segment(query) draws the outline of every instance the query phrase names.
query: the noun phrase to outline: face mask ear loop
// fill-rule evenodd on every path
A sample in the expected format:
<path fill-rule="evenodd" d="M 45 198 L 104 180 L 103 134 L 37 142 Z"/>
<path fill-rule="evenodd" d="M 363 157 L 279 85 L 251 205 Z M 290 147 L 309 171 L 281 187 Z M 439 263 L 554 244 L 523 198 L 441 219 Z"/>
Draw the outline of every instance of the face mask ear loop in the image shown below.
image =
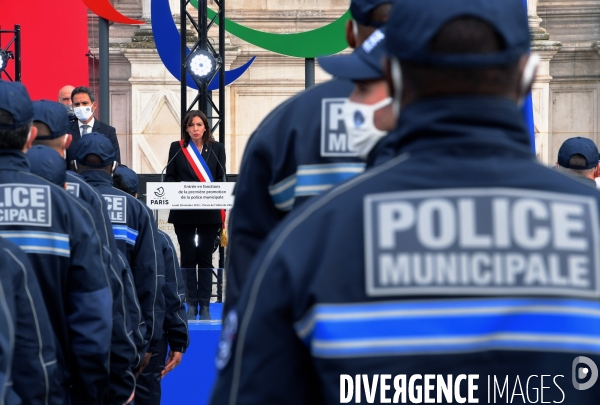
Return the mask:
<path fill-rule="evenodd" d="M 358 25 L 356 21 L 352 19 L 353 33 L 355 41 L 358 41 Z"/>
<path fill-rule="evenodd" d="M 393 109 L 394 116 L 397 121 L 400 114 L 401 108 L 402 88 L 403 90 L 402 81 L 402 74 L 401 67 L 399 61 L 395 58 L 391 58 L 391 69 L 392 81 L 394 90 Z"/>
<path fill-rule="evenodd" d="M 117 162 L 115 161 L 114 160 L 112 167 L 112 171 L 111 176 L 115 174 L 114 173 L 116 169 Z"/>
<path fill-rule="evenodd" d="M 523 71 L 520 86 L 520 96 L 518 104 L 521 108 L 523 106 L 527 93 L 531 86 L 535 78 L 536 71 L 538 66 L 540 62 L 540 57 L 536 54 L 531 54 Z"/>
<path fill-rule="evenodd" d="M 73 165 L 76 173 L 77 172 L 78 172 L 77 162 L 75 161 L 73 161 Z"/>

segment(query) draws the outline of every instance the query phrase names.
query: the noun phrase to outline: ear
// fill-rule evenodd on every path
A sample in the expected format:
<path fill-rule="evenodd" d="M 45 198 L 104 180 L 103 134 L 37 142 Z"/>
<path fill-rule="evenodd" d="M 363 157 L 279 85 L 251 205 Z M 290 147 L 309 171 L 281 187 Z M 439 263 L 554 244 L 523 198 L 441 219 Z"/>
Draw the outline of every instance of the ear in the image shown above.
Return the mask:
<path fill-rule="evenodd" d="M 66 134 L 65 140 L 64 147 L 65 150 L 69 148 L 69 147 L 72 142 L 72 134 Z"/>
<path fill-rule="evenodd" d="M 25 153 L 31 148 L 33 143 L 37 136 L 38 132 L 38 128 L 32 125 L 30 131 L 30 133 L 26 142 L 24 150 Z"/>
<path fill-rule="evenodd" d="M 356 38 L 354 32 L 354 24 L 353 20 L 348 20 L 346 23 L 346 39 L 348 44 L 350 48 L 356 48 Z"/>
<path fill-rule="evenodd" d="M 395 92 L 391 71 L 391 62 L 389 58 L 385 56 L 384 55 L 381 62 L 383 70 L 386 83 L 387 84 L 389 97 L 394 98 L 395 94 Z"/>

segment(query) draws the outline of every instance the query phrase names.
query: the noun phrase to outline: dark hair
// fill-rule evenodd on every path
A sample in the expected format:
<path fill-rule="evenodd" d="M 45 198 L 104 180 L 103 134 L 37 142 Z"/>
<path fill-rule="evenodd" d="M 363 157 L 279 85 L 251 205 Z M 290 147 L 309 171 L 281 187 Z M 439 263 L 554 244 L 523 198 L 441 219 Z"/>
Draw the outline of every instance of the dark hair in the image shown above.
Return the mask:
<path fill-rule="evenodd" d="M 385 24 L 388 20 L 392 7 L 392 3 L 385 3 L 378 6 L 372 10 L 369 14 L 369 22 L 372 23 Z"/>
<path fill-rule="evenodd" d="M 0 129 L 0 149 L 2 150 L 9 149 L 22 150 L 25 146 L 31 128 L 31 124 L 27 124 L 13 129 Z M 0 125 L 14 125 L 14 120 L 12 114 L 5 110 L 0 109 Z"/>
<path fill-rule="evenodd" d="M 82 93 L 86 93 L 89 97 L 91 102 L 95 102 L 95 97 L 93 92 L 87 87 L 83 86 L 79 86 L 74 89 L 71 94 L 71 100 L 73 100 L 73 97 L 78 94 Z"/>
<path fill-rule="evenodd" d="M 418 90 L 421 96 L 441 95 L 446 94 L 505 94 L 518 80 L 519 72 L 518 61 L 504 66 L 482 67 L 450 67 L 430 66 L 409 62 L 402 62 L 402 75 L 405 82 L 410 83 Z M 505 44 L 502 38 L 486 21 L 473 17 L 460 17 L 449 21 L 443 26 L 432 40 L 430 44 L 430 50 L 435 53 L 462 54 L 482 54 L 496 52 L 505 49 Z"/>
<path fill-rule="evenodd" d="M 211 129 L 208 123 L 207 117 L 202 111 L 196 110 L 190 110 L 184 117 L 182 121 L 182 138 L 184 141 L 184 145 L 188 145 L 190 141 L 191 137 L 186 130 L 192 121 L 194 117 L 199 117 L 202 121 L 206 129 L 202 137 L 203 144 L 208 145 L 213 144 L 214 140 L 211 133 Z"/>
<path fill-rule="evenodd" d="M 579 154 L 575 154 L 570 158 L 568 163 L 571 168 L 575 170 L 586 170 L 585 168 L 588 164 L 587 160 L 586 159 L 583 155 Z M 582 169 L 577 169 L 575 168 L 579 167 Z"/>

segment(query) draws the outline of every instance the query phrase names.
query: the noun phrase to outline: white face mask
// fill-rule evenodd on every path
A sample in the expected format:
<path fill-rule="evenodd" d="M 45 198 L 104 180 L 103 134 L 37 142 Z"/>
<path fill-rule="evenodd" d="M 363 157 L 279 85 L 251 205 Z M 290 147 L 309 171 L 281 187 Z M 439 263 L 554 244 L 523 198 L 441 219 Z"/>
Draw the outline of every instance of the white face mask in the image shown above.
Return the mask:
<path fill-rule="evenodd" d="M 348 136 L 349 147 L 358 153 L 358 156 L 362 159 L 366 159 L 369 153 L 379 140 L 388 133 L 377 129 L 374 122 L 374 118 L 375 112 L 391 104 L 393 99 L 388 97 L 373 105 L 368 105 L 354 102 L 347 100 L 343 108 L 343 112 L 344 120 Z"/>
<path fill-rule="evenodd" d="M 75 107 L 73 110 L 76 116 L 80 121 L 84 122 L 88 120 L 93 114 L 92 107 L 90 106 L 82 106 L 78 107 Z"/>

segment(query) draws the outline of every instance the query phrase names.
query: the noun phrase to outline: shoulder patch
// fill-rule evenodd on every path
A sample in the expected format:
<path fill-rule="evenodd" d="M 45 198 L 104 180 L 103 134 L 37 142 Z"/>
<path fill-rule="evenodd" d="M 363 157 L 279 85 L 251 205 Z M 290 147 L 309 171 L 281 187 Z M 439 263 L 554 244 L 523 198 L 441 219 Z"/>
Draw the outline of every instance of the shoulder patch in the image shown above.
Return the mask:
<path fill-rule="evenodd" d="M 321 124 L 321 157 L 357 157 L 358 155 L 354 150 L 350 149 L 347 132 L 345 126 L 343 115 L 343 106 L 348 98 L 324 98 L 322 101 Z"/>
<path fill-rule="evenodd" d="M 600 237 L 596 198 L 539 191 L 499 189 L 456 189 L 390 193 L 366 196 L 364 205 L 366 293 L 370 296 L 519 295 L 579 297 L 600 297 Z"/>
<path fill-rule="evenodd" d="M 79 197 L 80 191 L 80 184 L 76 183 L 67 182 L 66 185 L 66 191 L 70 193 L 72 195 L 76 197 Z"/>
<path fill-rule="evenodd" d="M 231 357 L 232 348 L 236 338 L 238 329 L 238 318 L 236 310 L 231 310 L 223 323 L 223 327 L 220 342 L 219 342 L 217 355 L 215 363 L 218 370 L 222 370 L 228 363 Z"/>
<path fill-rule="evenodd" d="M 50 187 L 46 185 L 32 184 L 4 184 L 0 186 L 0 225 L 25 225 L 43 227 L 52 227 L 52 203 Z"/>
<path fill-rule="evenodd" d="M 127 201 L 125 196 L 112 195 L 104 194 L 103 196 L 107 204 L 107 208 L 110 217 L 111 223 L 127 223 Z"/>

